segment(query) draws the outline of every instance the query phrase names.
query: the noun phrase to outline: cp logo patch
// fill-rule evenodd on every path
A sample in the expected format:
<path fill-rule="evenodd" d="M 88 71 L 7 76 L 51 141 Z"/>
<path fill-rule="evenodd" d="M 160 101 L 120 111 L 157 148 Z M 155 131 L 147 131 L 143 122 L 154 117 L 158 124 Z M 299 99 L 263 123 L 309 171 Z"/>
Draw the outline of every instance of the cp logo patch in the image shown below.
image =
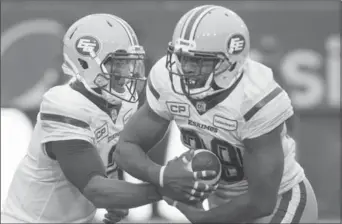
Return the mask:
<path fill-rule="evenodd" d="M 80 37 L 76 42 L 76 48 L 77 52 L 83 56 L 91 56 L 91 53 L 97 54 L 100 48 L 100 46 L 99 41 L 95 38 L 91 36 L 82 36 L 84 37 Z"/>
<path fill-rule="evenodd" d="M 240 53 L 244 50 L 246 43 L 244 36 L 240 34 L 233 34 L 235 35 L 231 36 L 228 42 L 228 53 L 231 54 L 238 54 Z"/>

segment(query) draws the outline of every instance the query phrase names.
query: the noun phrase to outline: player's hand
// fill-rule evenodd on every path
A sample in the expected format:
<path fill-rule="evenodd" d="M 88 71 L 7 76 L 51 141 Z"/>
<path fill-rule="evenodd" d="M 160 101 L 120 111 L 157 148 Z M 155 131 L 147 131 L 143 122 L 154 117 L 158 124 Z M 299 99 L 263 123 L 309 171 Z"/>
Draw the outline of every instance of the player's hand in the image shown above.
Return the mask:
<path fill-rule="evenodd" d="M 167 197 L 163 197 L 164 200 L 170 205 L 177 208 L 178 210 L 182 212 L 191 223 L 207 223 L 205 219 L 204 219 L 206 211 L 204 210 L 202 202 L 199 202 L 193 205 L 189 205 L 178 201 L 173 200 Z"/>
<path fill-rule="evenodd" d="M 128 215 L 129 211 L 128 209 L 107 209 L 107 212 L 104 217 L 103 222 L 105 224 L 114 224 L 121 221 L 124 218 Z"/>
<path fill-rule="evenodd" d="M 201 201 L 206 198 L 215 190 L 216 190 L 217 186 L 208 185 L 201 182 L 201 179 L 209 177 L 216 177 L 216 171 L 210 170 L 201 171 L 197 172 L 192 172 L 187 169 L 187 166 L 192 159 L 194 155 L 194 150 L 190 150 L 183 154 L 178 158 L 172 160 L 166 165 L 164 173 L 163 182 L 164 184 L 160 191 L 161 194 L 170 198 L 174 200 L 180 201 L 186 203 L 191 203 Z"/>

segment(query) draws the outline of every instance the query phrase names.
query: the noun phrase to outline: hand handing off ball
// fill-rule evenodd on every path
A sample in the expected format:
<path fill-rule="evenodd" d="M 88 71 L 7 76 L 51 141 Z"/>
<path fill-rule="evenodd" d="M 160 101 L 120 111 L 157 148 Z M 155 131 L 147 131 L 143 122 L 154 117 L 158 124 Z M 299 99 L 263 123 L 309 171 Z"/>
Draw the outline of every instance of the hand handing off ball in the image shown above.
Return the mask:
<path fill-rule="evenodd" d="M 208 150 L 202 149 L 197 149 L 194 153 L 194 155 L 192 159 L 188 164 L 188 169 L 193 172 L 197 171 L 208 170 L 212 170 L 216 171 L 217 175 L 215 177 L 209 176 L 211 177 L 204 177 L 200 182 L 211 185 L 216 185 L 218 182 L 221 176 L 221 172 L 222 166 L 220 161 L 218 157 L 212 152 Z"/>

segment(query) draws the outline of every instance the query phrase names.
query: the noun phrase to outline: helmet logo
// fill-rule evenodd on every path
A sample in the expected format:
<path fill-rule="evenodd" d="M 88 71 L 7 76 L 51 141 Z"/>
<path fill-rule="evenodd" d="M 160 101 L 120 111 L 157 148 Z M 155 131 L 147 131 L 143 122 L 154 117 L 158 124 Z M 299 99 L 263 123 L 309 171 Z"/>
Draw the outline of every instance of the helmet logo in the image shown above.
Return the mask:
<path fill-rule="evenodd" d="M 228 42 L 228 53 L 231 54 L 238 54 L 242 52 L 244 50 L 246 42 L 244 36 L 240 34 L 233 34 L 235 35 L 231 36 Z"/>
<path fill-rule="evenodd" d="M 100 45 L 97 39 L 91 36 L 82 36 L 84 37 L 80 37 L 76 42 L 76 48 L 77 52 L 83 56 L 91 56 L 91 53 L 95 53 L 95 54 L 99 51 L 100 47 Z"/>

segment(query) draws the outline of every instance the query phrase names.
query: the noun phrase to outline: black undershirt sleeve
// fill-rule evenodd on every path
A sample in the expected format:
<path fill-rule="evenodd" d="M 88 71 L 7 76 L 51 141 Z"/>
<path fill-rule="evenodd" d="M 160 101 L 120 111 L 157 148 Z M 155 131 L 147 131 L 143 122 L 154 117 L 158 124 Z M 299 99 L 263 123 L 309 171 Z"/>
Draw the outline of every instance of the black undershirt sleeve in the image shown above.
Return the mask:
<path fill-rule="evenodd" d="M 105 167 L 101 158 L 97 151 L 92 144 L 86 141 L 82 140 L 78 140 L 74 140 L 54 141 L 46 143 L 45 148 L 46 152 L 50 158 L 58 161 L 63 172 L 67 179 L 76 187 L 82 192 L 85 187 L 89 181 L 92 177 L 98 175 L 106 177 Z"/>

